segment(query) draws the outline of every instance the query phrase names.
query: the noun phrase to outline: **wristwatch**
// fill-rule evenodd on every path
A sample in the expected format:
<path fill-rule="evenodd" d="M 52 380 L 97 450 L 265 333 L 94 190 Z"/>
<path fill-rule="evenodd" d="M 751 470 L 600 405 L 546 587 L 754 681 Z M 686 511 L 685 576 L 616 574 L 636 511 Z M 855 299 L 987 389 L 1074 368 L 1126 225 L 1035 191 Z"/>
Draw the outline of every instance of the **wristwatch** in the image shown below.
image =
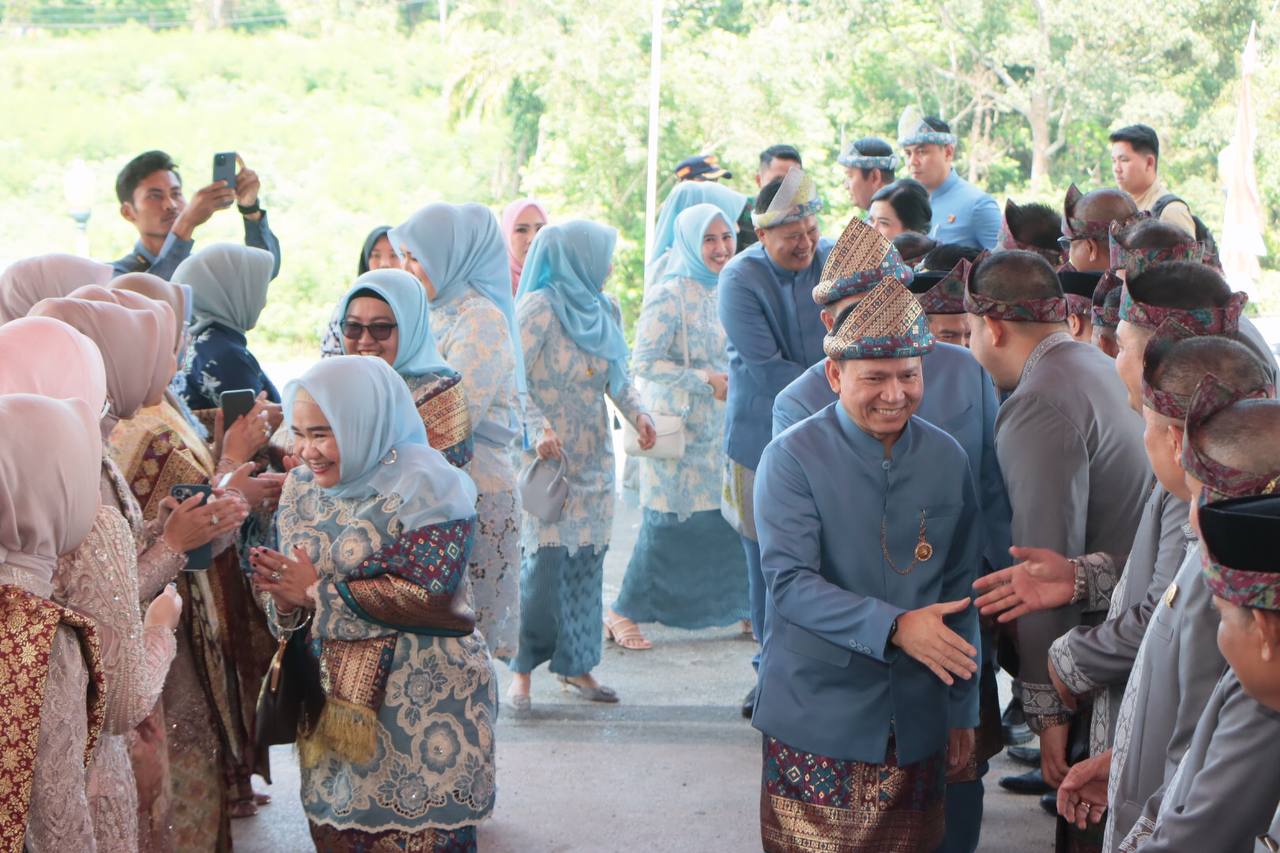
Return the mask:
<path fill-rule="evenodd" d="M 241 205 L 237 203 L 237 207 L 242 216 L 253 215 L 262 211 L 259 200 L 255 199 L 254 203 L 250 206 Z"/>
<path fill-rule="evenodd" d="M 888 634 L 886 643 L 886 647 L 890 646 L 898 630 L 898 618 L 895 618 L 891 624 Z"/>

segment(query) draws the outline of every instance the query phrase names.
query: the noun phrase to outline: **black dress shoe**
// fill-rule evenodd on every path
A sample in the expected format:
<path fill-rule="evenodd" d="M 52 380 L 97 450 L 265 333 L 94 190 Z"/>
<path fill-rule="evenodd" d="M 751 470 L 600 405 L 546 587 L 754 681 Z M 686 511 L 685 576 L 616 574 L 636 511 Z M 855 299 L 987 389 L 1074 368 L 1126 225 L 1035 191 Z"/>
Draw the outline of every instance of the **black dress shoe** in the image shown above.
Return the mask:
<path fill-rule="evenodd" d="M 1037 747 L 1019 746 L 1011 746 L 1006 749 L 1006 753 L 1012 760 L 1038 769 L 1041 765 L 1041 758 L 1040 751 Z"/>
<path fill-rule="evenodd" d="M 750 719 L 753 715 L 757 691 L 753 686 L 743 701 L 741 708 L 741 713 L 744 718 Z"/>
<path fill-rule="evenodd" d="M 1041 796 L 1040 803 L 1045 812 L 1054 817 L 1058 816 L 1056 792 L 1049 792 Z"/>
<path fill-rule="evenodd" d="M 1015 794 L 1040 795 L 1054 791 L 1044 780 L 1041 770 L 1037 768 L 1021 775 L 1007 776 L 1003 777 L 998 781 L 1001 787 Z"/>

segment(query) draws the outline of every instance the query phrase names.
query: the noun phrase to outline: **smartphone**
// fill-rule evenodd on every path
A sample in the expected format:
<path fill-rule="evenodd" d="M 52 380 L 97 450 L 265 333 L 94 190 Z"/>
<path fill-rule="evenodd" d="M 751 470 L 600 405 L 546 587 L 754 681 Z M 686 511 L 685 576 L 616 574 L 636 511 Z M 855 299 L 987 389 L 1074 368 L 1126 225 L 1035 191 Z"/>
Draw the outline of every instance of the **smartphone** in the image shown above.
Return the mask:
<path fill-rule="evenodd" d="M 235 152 L 223 152 L 214 154 L 213 163 L 213 182 L 226 181 L 229 188 L 236 189 L 237 156 Z"/>
<path fill-rule="evenodd" d="M 210 542 L 198 548 L 186 552 L 187 558 L 186 571 L 203 571 L 208 569 L 212 562 L 212 546 Z M 205 484 L 178 484 L 171 487 L 170 494 L 180 503 L 197 494 L 204 495 L 201 505 L 208 502 L 212 494 L 212 488 Z"/>
<path fill-rule="evenodd" d="M 239 389 L 221 392 L 219 399 L 220 407 L 223 413 L 223 427 L 224 433 L 242 416 L 247 415 L 252 409 L 256 401 L 256 393 L 250 389 Z"/>

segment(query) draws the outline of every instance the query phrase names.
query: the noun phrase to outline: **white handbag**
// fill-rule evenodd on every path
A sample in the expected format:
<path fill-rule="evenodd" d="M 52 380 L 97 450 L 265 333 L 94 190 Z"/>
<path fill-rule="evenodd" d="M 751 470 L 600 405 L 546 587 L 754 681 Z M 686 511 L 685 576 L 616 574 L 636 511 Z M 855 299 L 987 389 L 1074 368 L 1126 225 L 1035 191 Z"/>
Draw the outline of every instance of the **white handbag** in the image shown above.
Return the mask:
<path fill-rule="evenodd" d="M 656 438 L 654 445 L 647 450 L 640 449 L 638 432 L 631 424 L 624 421 L 624 451 L 628 456 L 661 459 L 678 459 L 683 457 L 686 448 L 685 421 L 689 411 L 688 402 L 681 414 L 667 414 L 649 413 L 655 426 Z M 683 290 L 680 291 L 682 329 L 684 333 L 683 344 L 684 367 L 688 369 L 690 364 L 689 351 L 689 336 L 685 311 Z M 685 394 L 687 401 L 687 392 L 679 392 Z"/>
<path fill-rule="evenodd" d="M 569 485 L 566 474 L 567 459 L 562 452 L 558 459 L 535 459 L 520 474 L 518 487 L 524 510 L 549 525 L 560 521 L 569 491 Z"/>

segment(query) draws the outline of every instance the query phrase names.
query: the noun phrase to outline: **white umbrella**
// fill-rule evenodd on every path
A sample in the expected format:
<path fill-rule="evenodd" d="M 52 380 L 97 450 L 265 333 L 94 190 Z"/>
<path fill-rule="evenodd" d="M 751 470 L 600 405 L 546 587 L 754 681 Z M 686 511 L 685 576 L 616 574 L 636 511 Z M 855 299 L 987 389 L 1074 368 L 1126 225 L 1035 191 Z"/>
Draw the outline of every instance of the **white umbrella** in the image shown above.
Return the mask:
<path fill-rule="evenodd" d="M 1259 256 L 1267 255 L 1262 233 L 1263 214 L 1253 161 L 1256 126 L 1251 97 L 1251 79 L 1257 65 L 1256 23 L 1251 29 L 1242 55 L 1240 95 L 1232 143 L 1220 154 L 1219 165 L 1226 192 L 1223 227 L 1218 241 L 1221 260 L 1227 280 L 1235 290 L 1247 290 L 1257 279 L 1260 273 Z"/>

